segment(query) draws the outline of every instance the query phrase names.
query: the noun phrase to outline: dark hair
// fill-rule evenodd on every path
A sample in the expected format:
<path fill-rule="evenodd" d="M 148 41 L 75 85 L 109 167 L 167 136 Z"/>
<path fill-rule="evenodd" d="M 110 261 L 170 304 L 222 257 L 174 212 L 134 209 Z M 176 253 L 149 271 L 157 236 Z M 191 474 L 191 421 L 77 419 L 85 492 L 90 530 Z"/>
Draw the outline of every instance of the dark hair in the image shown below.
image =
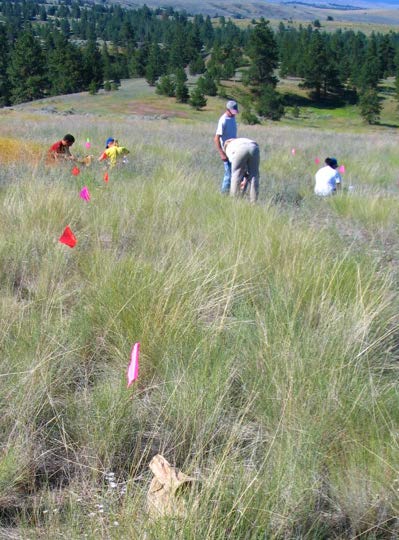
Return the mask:
<path fill-rule="evenodd" d="M 75 141 L 75 140 L 74 136 L 70 134 L 66 134 L 63 138 L 63 140 L 71 144 L 72 145 Z"/>
<path fill-rule="evenodd" d="M 335 169 L 336 168 L 338 167 L 338 163 L 336 159 L 334 158 L 327 157 L 325 160 L 326 165 L 327 165 Z"/>

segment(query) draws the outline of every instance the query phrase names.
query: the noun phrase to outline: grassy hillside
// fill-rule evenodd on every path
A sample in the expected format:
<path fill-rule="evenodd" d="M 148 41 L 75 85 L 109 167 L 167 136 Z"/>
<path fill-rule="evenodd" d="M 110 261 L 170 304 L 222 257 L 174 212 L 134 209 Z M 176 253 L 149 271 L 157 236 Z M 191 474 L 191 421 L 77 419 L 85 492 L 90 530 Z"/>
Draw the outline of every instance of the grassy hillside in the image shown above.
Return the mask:
<path fill-rule="evenodd" d="M 0 521 L 4 538 L 132 539 L 395 538 L 398 533 L 399 408 L 397 376 L 398 304 L 398 178 L 397 133 L 387 129 L 341 131 L 325 123 L 322 128 L 288 125 L 239 126 L 240 135 L 256 139 L 261 147 L 261 192 L 258 206 L 219 195 L 222 167 L 212 143 L 216 122 L 225 102 L 214 99 L 203 113 L 179 110 L 172 117 L 173 101 L 155 97 L 143 99 L 147 87 L 133 80 L 116 94 L 55 98 L 0 111 L 0 155 L 2 170 L 0 193 L 1 440 L 0 469 Z M 197 480 L 185 496 L 185 512 L 178 517 L 155 519 L 147 513 L 146 496 L 152 475 L 147 465 L 157 452 Z M 75 152 L 83 156 L 88 137 L 95 157 L 101 154 L 105 139 L 112 134 L 131 150 L 128 164 L 109 173 L 109 183 L 103 181 L 103 168 L 96 162 L 73 177 L 70 166 L 47 167 L 41 155 L 67 131 L 76 135 Z M 344 192 L 328 200 L 316 199 L 312 191 L 315 159 L 334 154 L 345 167 Z M 132 344 L 141 341 L 140 379 L 127 390 L 125 373 Z M 68 223 L 79 241 L 73 250 L 57 241 Z M 92 193 L 89 204 L 78 197 L 84 184 Z"/>
<path fill-rule="evenodd" d="M 361 30 L 367 33 L 373 30 L 383 32 L 392 29 L 396 31 L 399 20 L 399 10 L 397 5 L 363 3 L 364 9 L 341 9 L 339 3 L 334 1 L 322 8 L 315 6 L 329 3 L 323 2 L 304 2 L 296 4 L 292 2 L 274 2 L 254 0 L 245 0 L 245 2 L 235 2 L 231 0 L 220 0 L 216 2 L 212 0 L 204 0 L 200 3 L 190 0 L 175 0 L 169 3 L 158 0 L 139 1 L 135 0 L 111 0 L 125 7 L 136 8 L 145 4 L 153 9 L 170 5 L 177 10 L 184 10 L 191 14 L 201 13 L 212 17 L 223 16 L 238 19 L 250 20 L 254 18 L 264 17 L 277 25 L 281 21 L 291 21 L 303 24 L 309 23 L 318 19 L 326 29 L 347 28 L 352 28 L 356 30 Z M 347 2 L 346 6 L 357 4 L 353 2 Z M 327 21 L 327 17 L 332 17 L 334 21 Z"/>

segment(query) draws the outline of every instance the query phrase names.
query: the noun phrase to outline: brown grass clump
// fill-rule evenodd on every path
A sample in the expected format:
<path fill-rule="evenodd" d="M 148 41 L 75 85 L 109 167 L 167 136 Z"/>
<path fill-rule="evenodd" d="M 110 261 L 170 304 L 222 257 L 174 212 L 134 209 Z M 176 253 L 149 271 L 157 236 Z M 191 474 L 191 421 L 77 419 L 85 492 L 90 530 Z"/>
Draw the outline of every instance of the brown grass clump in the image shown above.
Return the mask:
<path fill-rule="evenodd" d="M 29 162 L 36 165 L 40 160 L 43 149 L 39 143 L 12 138 L 0 137 L 0 164 L 8 164 L 19 161 Z"/>

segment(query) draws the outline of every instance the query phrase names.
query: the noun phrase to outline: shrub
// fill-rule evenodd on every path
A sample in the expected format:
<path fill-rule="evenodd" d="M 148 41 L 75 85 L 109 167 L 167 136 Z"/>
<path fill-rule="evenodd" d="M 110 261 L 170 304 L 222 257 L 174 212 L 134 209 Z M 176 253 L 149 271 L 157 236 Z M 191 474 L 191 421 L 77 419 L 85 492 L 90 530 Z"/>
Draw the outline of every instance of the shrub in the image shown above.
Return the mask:
<path fill-rule="evenodd" d="M 250 109 L 244 109 L 241 115 L 241 119 L 244 124 L 251 125 L 259 124 L 260 122 L 258 116 L 252 112 L 251 111 Z"/>
<path fill-rule="evenodd" d="M 189 102 L 192 107 L 198 110 L 206 106 L 207 102 L 207 101 L 204 94 L 199 86 L 197 85 L 193 90 L 190 97 Z"/>

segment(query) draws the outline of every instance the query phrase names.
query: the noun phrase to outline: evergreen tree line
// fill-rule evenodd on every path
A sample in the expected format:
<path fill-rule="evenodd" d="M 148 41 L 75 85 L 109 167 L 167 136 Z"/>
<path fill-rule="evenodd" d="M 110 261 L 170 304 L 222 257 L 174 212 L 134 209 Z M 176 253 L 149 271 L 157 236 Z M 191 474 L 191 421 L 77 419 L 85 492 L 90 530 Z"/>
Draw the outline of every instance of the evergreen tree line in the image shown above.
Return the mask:
<path fill-rule="evenodd" d="M 96 91 L 103 83 L 108 89 L 112 80 L 114 87 L 121 78 L 145 77 L 152 86 L 161 75 L 178 71 L 189 66 L 192 74 L 205 72 L 204 59 L 206 52 L 215 46 L 215 55 L 224 61 L 222 50 L 229 49 L 233 42 L 242 47 L 242 32 L 230 21 L 222 22 L 215 31 L 209 17 L 196 16 L 190 20 L 185 13 L 178 13 L 171 10 L 151 10 L 145 6 L 137 10 L 123 9 L 117 5 L 108 7 L 96 4 L 87 7 L 77 2 L 69 2 L 58 6 L 24 1 L 15 3 L 0 2 L 0 12 L 5 20 L 0 29 L 0 102 L 1 106 L 27 101 L 45 96 L 84 90 Z M 228 59 L 222 75 L 226 76 L 234 72 L 238 64 Z"/>
<path fill-rule="evenodd" d="M 317 98 L 341 91 L 343 87 L 358 90 L 367 87 L 376 87 L 381 79 L 390 76 L 395 76 L 399 65 L 399 34 L 392 32 L 385 34 L 372 33 L 369 37 L 360 32 L 338 30 L 333 33 L 322 32 L 311 27 L 295 29 L 286 27 L 281 23 L 276 36 L 279 51 L 280 65 L 280 74 L 283 78 L 288 75 L 304 78 L 304 86 L 313 89 Z"/>
<path fill-rule="evenodd" d="M 184 12 L 175 12 L 172 8 L 151 10 L 147 6 L 137 9 L 125 9 L 118 5 L 89 4 L 79 0 L 66 0 L 59 5 L 24 0 L 12 2 L 0 2 L 0 12 L 4 21 L 0 28 L 0 106 L 14 104 L 47 96 L 86 90 L 96 92 L 103 84 L 106 89 L 116 88 L 121 78 L 143 77 L 162 94 L 175 95 L 177 100 L 184 102 L 189 99 L 185 71 L 200 75 L 195 92 L 199 104 L 204 102 L 205 95 L 221 94 L 220 80 L 232 78 L 241 69 L 243 82 L 252 89 L 245 107 L 248 121 L 256 121 L 252 111 L 261 116 L 277 119 L 284 113 L 284 102 L 276 91 L 277 75 L 300 77 L 315 101 L 332 97 L 350 100 L 360 99 L 378 116 L 379 101 L 376 92 L 379 81 L 388 76 L 396 76 L 399 69 L 399 33 L 365 35 L 361 32 L 338 30 L 331 34 L 312 26 L 295 28 L 281 24 L 275 33 L 264 18 L 242 29 L 220 17 L 215 28 L 209 18 L 201 15 L 190 17 Z"/>

